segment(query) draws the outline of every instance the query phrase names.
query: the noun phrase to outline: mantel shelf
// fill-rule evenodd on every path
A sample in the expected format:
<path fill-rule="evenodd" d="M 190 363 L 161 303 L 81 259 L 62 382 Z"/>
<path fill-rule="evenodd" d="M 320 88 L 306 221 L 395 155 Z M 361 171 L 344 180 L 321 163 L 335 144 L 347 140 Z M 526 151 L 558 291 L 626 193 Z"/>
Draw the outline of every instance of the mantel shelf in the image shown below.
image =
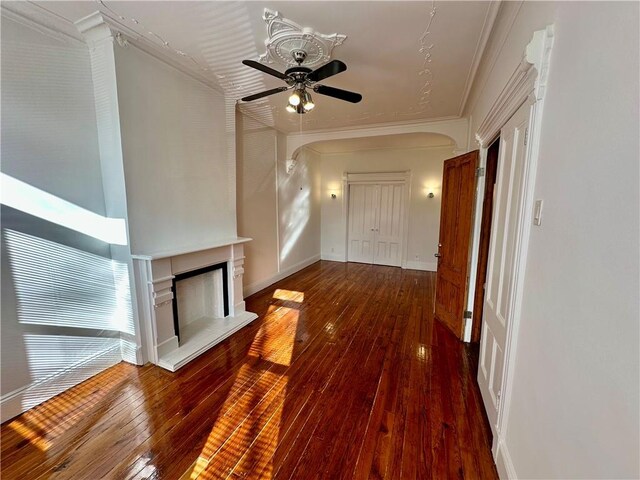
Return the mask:
<path fill-rule="evenodd" d="M 222 239 L 198 246 L 184 247 L 178 249 L 149 253 L 131 254 L 134 259 L 151 261 L 166 258 L 173 257 L 227 246 L 245 243 L 251 241 L 251 238 L 243 237 L 232 237 L 228 238 Z"/>

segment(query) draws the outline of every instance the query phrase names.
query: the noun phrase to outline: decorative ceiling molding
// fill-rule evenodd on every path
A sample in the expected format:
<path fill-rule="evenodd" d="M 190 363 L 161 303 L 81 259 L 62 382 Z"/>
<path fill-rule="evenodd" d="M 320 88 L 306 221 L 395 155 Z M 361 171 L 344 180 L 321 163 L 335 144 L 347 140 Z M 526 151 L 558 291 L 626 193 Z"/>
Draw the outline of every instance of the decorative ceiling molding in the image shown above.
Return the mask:
<path fill-rule="evenodd" d="M 418 76 L 424 80 L 419 92 L 419 99 L 417 103 L 419 111 L 424 111 L 429 105 L 433 79 L 433 73 L 429 66 L 432 61 L 432 55 L 431 51 L 434 46 L 430 41 L 431 27 L 437 11 L 435 0 L 433 0 L 429 12 L 428 22 L 424 31 L 420 38 L 420 47 L 418 52 L 423 55 L 423 59 L 422 70 L 418 71 Z"/>
<path fill-rule="evenodd" d="M 506 85 L 481 123 L 475 135 L 477 143 L 483 148 L 487 148 L 507 121 L 524 102 L 528 101 L 532 104 L 543 99 L 546 92 L 546 87 L 550 58 L 554 37 L 554 30 L 552 24 L 541 30 L 535 31 L 532 39 L 526 48 L 522 59 L 516 68 Z"/>
<path fill-rule="evenodd" d="M 174 48 L 159 36 L 145 28 L 141 22 L 134 18 L 128 19 L 108 6 L 101 0 L 96 0 L 99 10 L 88 16 L 75 22 L 79 29 L 88 29 L 91 22 L 104 22 L 112 32 L 114 38 L 119 46 L 125 48 L 131 45 L 151 56 L 178 70 L 214 90 L 224 96 L 224 87 L 211 78 L 211 70 L 202 66 L 187 54 L 181 55 L 179 50 Z"/>
<path fill-rule="evenodd" d="M 175 55 L 193 63 L 192 67 L 205 72 L 209 71 L 208 67 L 201 64 L 192 56 L 180 50 L 175 48 L 167 41 L 163 37 L 149 29 L 136 18 L 128 18 L 113 9 L 102 0 L 96 0 L 99 5 L 103 10 L 107 10 L 111 15 L 111 20 L 124 27 L 120 22 L 129 22 L 134 25 L 125 28 L 135 32 L 138 40 L 143 39 L 152 44 L 159 46 Z"/>
<path fill-rule="evenodd" d="M 85 43 L 73 25 L 67 20 L 56 15 L 36 4 L 26 1 L 19 2 L 4 2 L 0 5 L 0 9 L 5 17 L 23 25 L 37 31 L 42 34 L 54 39 L 79 46 Z"/>
<path fill-rule="evenodd" d="M 490 2 L 490 3 L 476 48 L 469 73 L 466 79 L 464 93 L 461 100 L 459 111 L 459 116 L 463 115 L 476 75 L 486 47 L 501 5 L 502 0 L 495 0 Z"/>
<path fill-rule="evenodd" d="M 265 40 L 266 52 L 259 57 L 259 61 L 266 64 L 278 63 L 288 66 L 296 66 L 291 51 L 298 50 L 304 50 L 307 55 L 302 65 L 312 67 L 326 63 L 330 60 L 333 48 L 342 44 L 346 39 L 346 35 L 336 33 L 328 35 L 317 32 L 310 28 L 304 28 L 292 21 L 283 17 L 279 12 L 265 9 L 263 18 L 267 25 L 268 38 Z"/>

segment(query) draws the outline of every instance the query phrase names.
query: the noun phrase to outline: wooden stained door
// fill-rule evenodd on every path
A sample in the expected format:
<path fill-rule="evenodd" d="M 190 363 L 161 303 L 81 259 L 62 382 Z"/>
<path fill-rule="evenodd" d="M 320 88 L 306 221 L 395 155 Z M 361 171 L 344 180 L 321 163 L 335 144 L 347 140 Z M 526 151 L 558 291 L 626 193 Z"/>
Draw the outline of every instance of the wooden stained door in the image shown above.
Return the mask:
<path fill-rule="evenodd" d="M 478 151 L 474 151 L 448 160 L 444 163 L 439 245 L 437 254 L 438 262 L 436 285 L 435 316 L 451 330 L 459 339 L 463 337 L 463 321 L 468 279 L 469 253 L 471 236 Z"/>
<path fill-rule="evenodd" d="M 519 228 L 523 219 L 519 217 L 524 197 L 524 180 L 526 156 L 526 132 L 529 122 L 531 107 L 525 103 L 513 116 L 501 130 L 500 139 L 498 167 L 493 204 L 492 225 L 490 237 L 480 345 L 478 382 L 493 433 L 497 435 L 498 413 L 502 394 L 507 335 L 516 307 L 513 295 L 517 275 L 516 266 L 516 254 Z"/>

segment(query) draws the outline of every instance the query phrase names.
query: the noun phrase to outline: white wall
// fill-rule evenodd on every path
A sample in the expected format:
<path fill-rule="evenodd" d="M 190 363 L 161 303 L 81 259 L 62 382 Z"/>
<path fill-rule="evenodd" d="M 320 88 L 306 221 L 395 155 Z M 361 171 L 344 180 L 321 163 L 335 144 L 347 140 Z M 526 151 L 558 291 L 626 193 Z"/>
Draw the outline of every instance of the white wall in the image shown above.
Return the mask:
<path fill-rule="evenodd" d="M 132 253 L 141 254 L 205 245 L 216 240 L 236 236 L 234 124 L 233 111 L 230 120 L 223 95 L 159 60 L 131 46 L 127 48 L 115 48 L 118 97 Z"/>
<path fill-rule="evenodd" d="M 52 222 L 26 213 L 17 206 L 10 208 L 2 204 L 2 228 L 1 409 L 3 421 L 37 404 L 121 360 L 118 317 L 126 310 L 130 314 L 131 305 L 117 295 L 115 270 L 122 270 L 120 264 L 111 260 L 109 244 Z M 99 215 L 105 216 L 105 209 L 89 52 L 83 43 L 52 37 L 8 18 L 9 12 L 3 9 L 1 46 L 2 98 L 2 173 L 70 203 L 69 210 L 81 207 Z M 3 203 L 10 202 L 4 190 Z M 29 199 L 36 201 L 36 195 L 32 192 Z"/>
<path fill-rule="evenodd" d="M 529 249 L 510 414 L 504 435 L 517 478 L 640 478 L 639 461 L 639 261 L 639 170 L 638 3 L 543 2 L 503 3 L 472 94 L 469 112 L 473 134 L 519 61 L 533 31 L 554 23 L 555 33 L 547 95 L 545 101 L 535 197 L 544 200 L 543 225 L 532 229 Z"/>
<path fill-rule="evenodd" d="M 276 155 L 277 133 L 274 129 L 262 125 L 249 117 L 238 113 L 237 118 L 238 143 L 236 151 L 238 156 L 237 165 L 237 179 L 238 231 L 239 235 L 254 239 L 245 245 L 244 287 L 264 283 L 278 273 L 278 221 L 276 179 Z"/>
<path fill-rule="evenodd" d="M 311 151 L 302 151 L 294 168 L 287 174 L 286 149 L 286 136 L 242 114 L 237 114 L 237 138 L 238 218 L 238 234 L 254 240 L 245 244 L 244 291 L 246 297 L 320 259 L 320 180 L 319 157 Z"/>
<path fill-rule="evenodd" d="M 344 173 L 411 171 L 409 218 L 407 250 L 407 267 L 426 270 L 435 271 L 437 264 L 433 255 L 437 252 L 439 231 L 442 173 L 444 160 L 454 156 L 453 146 L 410 149 L 392 149 L 364 150 L 351 152 L 321 155 L 322 192 L 322 259 L 346 261 L 346 227 L 343 204 L 345 200 L 342 193 Z M 433 187 L 435 196 L 432 200 L 426 196 L 426 187 Z M 331 193 L 336 193 L 337 199 L 331 199 Z"/>
<path fill-rule="evenodd" d="M 280 269 L 285 272 L 299 269 L 303 265 L 313 261 L 319 260 L 321 232 L 320 226 L 321 218 L 320 195 L 320 156 L 314 152 L 303 148 L 296 158 L 296 162 L 292 170 L 287 174 L 286 159 L 286 136 L 279 133 L 278 140 L 278 197 L 279 219 L 280 257 Z"/>

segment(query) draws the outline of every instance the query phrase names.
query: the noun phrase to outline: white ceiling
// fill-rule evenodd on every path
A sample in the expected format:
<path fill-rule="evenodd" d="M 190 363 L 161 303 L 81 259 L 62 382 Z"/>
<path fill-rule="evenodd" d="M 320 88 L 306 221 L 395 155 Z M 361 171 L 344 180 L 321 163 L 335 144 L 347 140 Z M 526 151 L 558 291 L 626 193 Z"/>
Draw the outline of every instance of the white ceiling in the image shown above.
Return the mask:
<path fill-rule="evenodd" d="M 314 93 L 316 108 L 306 115 L 286 113 L 287 93 L 281 93 L 240 107 L 248 114 L 284 132 L 294 132 L 396 122 L 418 121 L 455 117 L 461 114 L 471 81 L 495 14 L 490 2 L 412 1 L 321 1 L 230 2 L 222 1 L 141 2 L 135 1 L 119 2 L 106 0 L 102 2 L 35 2 L 38 6 L 73 22 L 99 9 L 120 23 L 124 32 L 140 35 L 141 41 L 164 52 L 206 81 L 219 86 L 235 98 L 284 85 L 283 81 L 241 65 L 241 59 L 255 59 L 265 51 L 266 24 L 262 18 L 265 8 L 278 11 L 287 19 L 325 34 L 347 34 L 346 42 L 334 49 L 332 57 L 346 62 L 348 70 L 320 83 L 361 93 L 364 99 L 357 105 Z M 435 6 L 435 14 L 425 40 L 421 41 Z M 426 52 L 431 54 L 431 61 L 425 63 Z M 284 72 L 285 66 L 270 65 Z M 419 74 L 426 66 L 431 73 Z M 425 96 L 429 103 L 418 105 Z"/>

